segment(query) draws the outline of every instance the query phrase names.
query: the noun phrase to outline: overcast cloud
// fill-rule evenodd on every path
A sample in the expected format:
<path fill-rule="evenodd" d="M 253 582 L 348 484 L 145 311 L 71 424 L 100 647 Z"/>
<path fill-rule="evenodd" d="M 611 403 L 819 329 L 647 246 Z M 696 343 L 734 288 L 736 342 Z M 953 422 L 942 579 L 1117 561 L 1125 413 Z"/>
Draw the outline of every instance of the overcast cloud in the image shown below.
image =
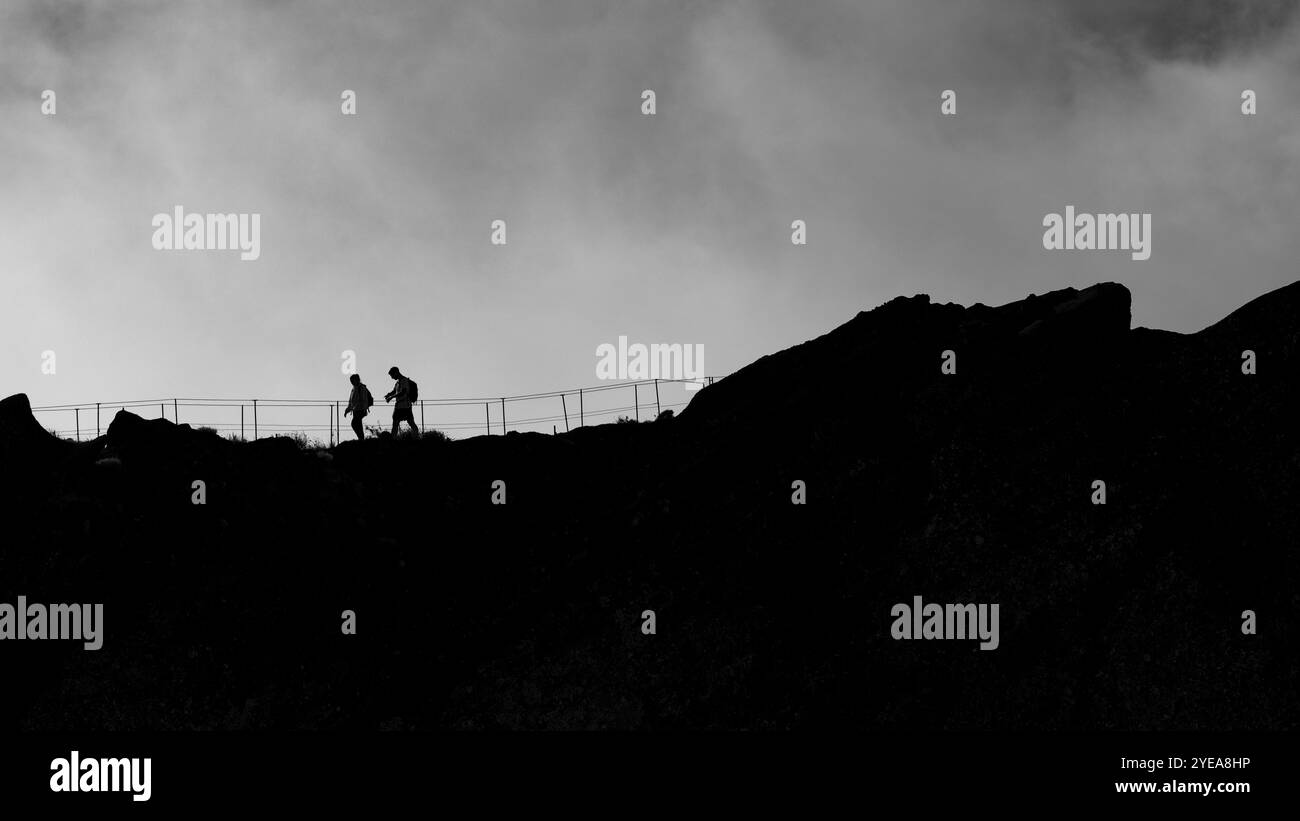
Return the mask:
<path fill-rule="evenodd" d="M 1134 291 L 1134 323 L 1191 333 L 1263 293 L 1297 279 L 1296 198 L 1300 183 L 1300 48 L 1293 2 L 995 0 L 854 2 L 217 2 L 10 2 L 0 6 L 0 335 L 0 393 L 27 392 L 35 404 L 173 396 L 346 397 L 339 356 L 350 348 L 373 388 L 393 362 L 420 379 L 424 396 L 498 395 L 593 384 L 596 346 L 622 335 L 648 342 L 704 343 L 709 373 L 727 373 L 762 355 L 813 337 L 894 296 L 925 292 L 939 301 L 1002 303 L 1031 293 L 1113 279 Z M 242 263 L 236 253 L 165 253 L 151 249 L 151 216 L 182 204 L 188 211 L 262 213 L 262 258 Z M 1153 256 L 1043 251 L 1041 218 L 1069 204 L 1085 212 L 1151 212 Z M 489 245 L 489 223 L 508 220 L 508 246 Z M 808 246 L 790 245 L 791 220 L 807 220 Z M 939 115 L 941 90 L 957 91 L 957 116 Z M 357 91 L 357 116 L 340 115 L 341 90 Z M 1259 114 L 1240 114 L 1240 92 L 1257 91 Z M 41 351 L 57 352 L 58 376 L 41 376 Z M 58 115 L 39 113 L 44 88 L 57 91 Z M 644 88 L 658 92 L 658 114 L 639 113 Z"/>

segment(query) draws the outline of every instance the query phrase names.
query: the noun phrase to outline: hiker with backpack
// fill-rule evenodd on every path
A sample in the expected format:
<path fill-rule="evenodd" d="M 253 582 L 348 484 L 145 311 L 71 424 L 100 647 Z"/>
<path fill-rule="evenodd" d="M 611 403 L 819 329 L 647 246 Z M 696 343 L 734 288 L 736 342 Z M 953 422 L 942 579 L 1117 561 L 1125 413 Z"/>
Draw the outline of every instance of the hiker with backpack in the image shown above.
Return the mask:
<path fill-rule="evenodd" d="M 352 414 L 351 426 L 359 441 L 365 437 L 362 425 L 362 418 L 368 414 L 373 402 L 373 398 L 367 387 L 362 383 L 358 374 L 351 374 L 350 381 L 353 386 L 348 405 L 343 415 Z"/>
<path fill-rule="evenodd" d="M 392 433 L 395 437 L 399 432 L 400 422 L 407 421 L 415 432 L 419 434 L 420 430 L 413 418 L 412 405 L 418 398 L 418 387 L 415 382 L 402 374 L 396 365 L 388 371 L 389 376 L 396 380 L 395 386 L 385 397 L 386 401 L 396 400 L 393 418 Z"/>

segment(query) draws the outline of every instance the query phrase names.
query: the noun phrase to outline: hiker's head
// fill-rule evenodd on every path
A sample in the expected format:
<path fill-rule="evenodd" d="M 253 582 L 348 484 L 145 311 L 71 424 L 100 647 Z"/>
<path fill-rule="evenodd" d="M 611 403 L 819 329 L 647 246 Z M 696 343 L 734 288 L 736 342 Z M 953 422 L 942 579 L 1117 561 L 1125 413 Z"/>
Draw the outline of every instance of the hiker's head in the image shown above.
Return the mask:
<path fill-rule="evenodd" d="M 394 366 L 389 369 L 388 374 L 391 377 L 395 379 L 401 376 L 401 374 L 397 366 Z"/>
<path fill-rule="evenodd" d="M 350 376 L 350 380 L 351 384 L 355 385 L 359 385 L 361 381 L 359 375 L 355 373 Z"/>

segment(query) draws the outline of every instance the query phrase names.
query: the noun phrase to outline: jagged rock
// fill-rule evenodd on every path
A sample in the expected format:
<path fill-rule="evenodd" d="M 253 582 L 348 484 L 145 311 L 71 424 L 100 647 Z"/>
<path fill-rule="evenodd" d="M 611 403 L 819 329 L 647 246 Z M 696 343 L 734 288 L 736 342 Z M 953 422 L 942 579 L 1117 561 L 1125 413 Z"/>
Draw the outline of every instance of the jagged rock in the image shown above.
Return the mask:
<path fill-rule="evenodd" d="M 8 463 L 6 467 L 12 469 L 17 467 L 38 468 L 43 461 L 58 459 L 67 454 L 71 444 L 60 440 L 43 428 L 33 415 L 28 397 L 24 394 L 14 394 L 0 401 L 0 459 Z"/>
<path fill-rule="evenodd" d="M 164 418 L 152 419 L 145 419 L 123 408 L 115 414 L 106 432 L 109 444 L 118 448 L 129 448 L 137 444 L 151 444 L 155 445 L 172 444 L 181 441 L 181 437 L 193 432 L 192 428 L 187 424 L 178 425 Z"/>
<path fill-rule="evenodd" d="M 1294 608 L 1300 519 L 1299 283 L 1268 294 L 1195 335 L 1132 328 L 1128 289 L 1109 283 L 992 306 L 935 304 L 926 295 L 895 299 L 803 344 L 766 356 L 700 392 L 670 424 L 585 426 L 570 434 L 486 436 L 450 443 L 382 438 L 338 445 L 332 459 L 310 458 L 288 439 L 236 444 L 120 413 L 93 455 L 121 458 L 122 470 L 98 471 L 89 457 L 44 473 L 11 472 L 3 580 L 11 590 L 76 589 L 79 601 L 112 601 L 103 656 L 70 655 L 2 685 L 0 723 L 39 730 L 222 728 L 236 715 L 249 727 L 372 728 L 394 715 L 419 728 L 1181 729 L 1273 729 L 1300 726 L 1295 688 L 1300 666 L 1278 615 Z M 999 649 L 984 653 L 954 641 L 920 647 L 890 638 L 891 605 L 923 600 L 1001 604 Z M 52 441 L 31 419 L 24 396 L 0 402 L 0 448 L 42 448 Z M 1245 608 L 1272 613 L 1277 631 L 1242 637 L 1236 619 Z M 341 641 L 333 619 L 345 608 L 357 611 L 360 641 Z M 114 699 L 64 710 L 67 692 L 111 692 Z M 643 609 L 657 609 L 660 633 L 650 642 L 638 629 Z M 1240 372 L 1242 348 L 1258 353 L 1258 374 Z M 207 504 L 191 505 L 191 481 L 206 481 Z M 957 351 L 957 374 L 940 373 L 941 352 Z M 1095 479 L 1107 482 L 1107 504 L 1089 502 Z M 491 504 L 494 481 L 508 483 L 507 505 Z M 794 481 L 806 483 L 806 504 L 791 503 Z"/>

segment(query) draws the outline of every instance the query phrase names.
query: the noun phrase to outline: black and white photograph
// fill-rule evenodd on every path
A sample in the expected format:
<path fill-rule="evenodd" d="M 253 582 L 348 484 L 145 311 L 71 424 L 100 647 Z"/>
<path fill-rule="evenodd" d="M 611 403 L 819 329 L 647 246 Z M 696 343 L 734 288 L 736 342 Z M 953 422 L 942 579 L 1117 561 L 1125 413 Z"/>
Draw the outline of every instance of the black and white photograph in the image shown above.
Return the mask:
<path fill-rule="evenodd" d="M 872 806 L 1042 812 L 1049 806 L 1228 816 L 1289 802 L 1300 721 L 1300 2 L 1268 0 L 2 0 L 0 33 L 0 807 L 56 814 L 292 806 L 383 816 L 521 804 L 531 812 L 621 810 L 655 794 L 739 814 L 742 801 L 807 818 Z"/>

